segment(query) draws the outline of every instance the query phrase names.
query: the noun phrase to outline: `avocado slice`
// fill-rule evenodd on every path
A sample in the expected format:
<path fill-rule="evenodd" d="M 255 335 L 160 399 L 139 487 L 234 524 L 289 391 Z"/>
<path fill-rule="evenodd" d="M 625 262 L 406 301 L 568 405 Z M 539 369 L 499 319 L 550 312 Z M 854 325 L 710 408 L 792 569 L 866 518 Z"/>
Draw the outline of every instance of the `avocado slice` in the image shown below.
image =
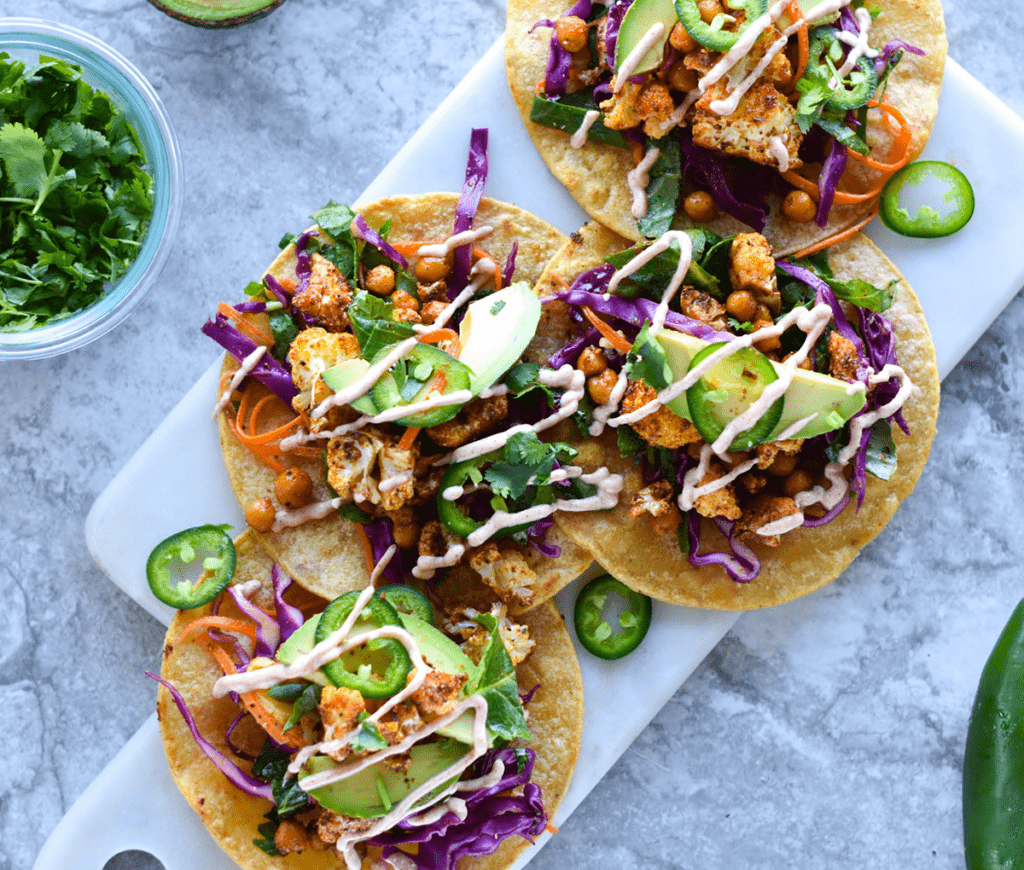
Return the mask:
<path fill-rule="evenodd" d="M 628 10 L 621 23 L 616 45 L 615 69 L 617 70 L 654 24 L 660 22 L 664 25 L 664 31 L 661 38 L 644 55 L 634 69 L 633 74 L 640 74 L 657 68 L 662 63 L 665 45 L 678 18 L 673 0 L 635 0 Z"/>
<path fill-rule="evenodd" d="M 797 421 L 813 414 L 818 414 L 792 438 L 808 438 L 839 428 L 865 405 L 866 398 L 865 391 L 848 392 L 849 383 L 820 373 L 797 368 L 794 378 L 784 395 L 785 403 L 781 418 L 766 440 L 771 441 Z M 665 352 L 668 365 L 675 381 L 684 377 L 694 356 L 709 343 L 681 332 L 664 330 L 657 334 L 657 340 Z M 666 406 L 679 416 L 692 420 L 685 395 L 681 395 Z M 781 372 L 782 364 L 771 361 L 777 372 Z"/>
<path fill-rule="evenodd" d="M 356 358 L 343 361 L 325 370 L 321 376 L 324 383 L 335 392 L 342 390 L 362 378 L 370 367 L 370 363 L 362 358 Z M 368 416 L 372 416 L 378 413 L 378 409 L 372 399 L 369 391 L 351 403 L 353 408 Z"/>
<path fill-rule="evenodd" d="M 284 0 L 148 0 L 153 6 L 173 18 L 193 26 L 210 29 L 229 28 L 252 22 L 268 15 L 284 2 Z"/>
<path fill-rule="evenodd" d="M 827 0 L 798 0 L 798 4 L 805 17 L 810 14 L 811 10 Z M 837 11 L 823 16 L 813 22 L 811 26 L 818 26 L 833 22 L 840 17 L 840 13 Z M 778 30 L 782 31 L 792 24 L 792 20 L 789 16 L 787 11 L 784 10 L 777 21 L 776 26 Z"/>
<path fill-rule="evenodd" d="M 526 282 L 517 282 L 508 287 L 472 302 L 469 306 L 459 328 L 461 348 L 458 359 L 472 370 L 469 388 L 474 395 L 491 386 L 520 358 L 534 337 L 541 313 L 541 303 L 533 288 Z"/>
<path fill-rule="evenodd" d="M 396 771 L 384 761 L 380 761 L 338 782 L 310 791 L 310 795 L 321 805 L 340 814 L 357 818 L 375 818 L 383 815 L 414 790 L 432 777 L 454 764 L 471 751 L 471 747 L 455 740 L 445 740 L 441 742 L 415 744 L 410 750 L 410 766 L 404 773 Z M 311 774 L 339 767 L 338 763 L 326 756 L 313 756 L 299 775 L 300 780 Z M 450 780 L 438 788 L 449 785 Z"/>

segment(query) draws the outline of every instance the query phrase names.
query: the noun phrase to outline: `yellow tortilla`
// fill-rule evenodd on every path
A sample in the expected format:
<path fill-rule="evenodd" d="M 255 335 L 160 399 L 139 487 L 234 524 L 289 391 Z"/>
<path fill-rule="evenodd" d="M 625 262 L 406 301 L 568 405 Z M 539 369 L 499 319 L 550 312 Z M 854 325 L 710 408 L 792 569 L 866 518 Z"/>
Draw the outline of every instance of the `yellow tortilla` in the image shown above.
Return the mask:
<path fill-rule="evenodd" d="M 659 535 L 652 530 L 649 517 L 629 518 L 631 496 L 645 485 L 637 469 L 621 459 L 614 430 L 580 444 L 580 463 L 589 469 L 603 465 L 625 476 L 625 485 L 617 507 L 611 512 L 582 515 L 559 513 L 555 523 L 581 545 L 589 548 L 598 563 L 625 584 L 656 599 L 675 604 L 721 610 L 747 610 L 777 605 L 807 594 L 832 581 L 884 527 L 914 487 L 925 464 L 935 432 L 939 401 L 939 381 L 933 343 L 920 302 L 893 264 L 864 236 L 860 234 L 830 249 L 830 263 L 837 278 L 859 277 L 876 286 L 885 286 L 894 278 L 900 279 L 894 303 L 883 315 L 894 324 L 899 362 L 916 388 L 902 411 L 911 433 L 907 436 L 893 425 L 899 468 L 887 482 L 868 476 L 866 496 L 858 513 L 852 504 L 835 520 L 819 528 L 800 528 L 782 535 L 780 547 L 753 546 L 762 564 L 760 575 L 748 584 L 732 581 L 721 566 L 692 567 L 680 551 L 674 534 Z M 550 263 L 538 290 L 546 296 L 570 283 L 576 275 L 601 263 L 607 255 L 630 246 L 631 242 L 592 222 L 583 228 Z M 707 520 L 702 525 L 701 552 L 727 549 L 724 540 Z"/>
<path fill-rule="evenodd" d="M 540 685 L 526 706 L 532 738 L 529 746 L 537 753 L 532 780 L 540 786 L 548 816 L 552 818 L 568 787 L 578 755 L 583 715 L 582 680 L 572 641 L 557 609 L 550 602 L 519 618 L 537 644 L 531 656 L 516 669 L 521 693 Z M 270 803 L 236 789 L 199 749 L 166 687 L 159 687 L 157 711 L 165 751 L 174 781 L 219 845 L 243 870 L 344 870 L 345 862 L 335 851 L 307 851 L 274 858 L 252 844 Z M 234 760 L 223 736 L 240 710 L 230 698 L 214 699 L 211 694 L 212 685 L 222 672 L 210 654 L 194 640 L 202 631 L 179 643 L 182 634 L 195 619 L 210 614 L 211 606 L 180 612 L 170 624 L 164 648 L 161 676 L 181 692 L 203 736 Z M 259 581 L 263 589 L 251 599 L 270 610 L 273 604 L 270 574 L 273 560 L 250 532 L 238 539 L 235 583 Z M 463 860 L 461 870 L 503 870 L 531 845 L 521 837 L 510 837 L 492 855 Z M 263 744 L 263 731 L 247 720 L 232 735 L 236 743 L 256 753 Z M 327 601 L 306 594 L 304 602 L 292 601 L 309 615 L 323 609 Z M 238 615 L 227 600 L 221 615 Z M 373 866 L 370 856 L 363 861 L 364 870 Z"/>
<path fill-rule="evenodd" d="M 642 238 L 631 212 L 632 197 L 625 177 L 635 164 L 630 151 L 592 142 L 579 149 L 571 147 L 568 135 L 529 121 L 531 105 L 538 82 L 544 78 L 552 29 L 545 27 L 531 28 L 542 19 L 554 20 L 571 6 L 570 0 L 508 0 L 505 56 L 510 89 L 518 110 L 537 148 L 556 179 L 561 182 L 590 216 L 624 236 L 638 241 Z M 878 0 L 868 6 L 881 11 L 871 29 L 870 43 L 882 47 L 891 39 L 899 38 L 925 51 L 924 57 L 906 52 L 888 80 L 887 100 L 901 112 L 912 130 L 911 159 L 918 157 L 927 141 L 936 115 L 947 49 L 941 0 Z M 868 215 L 875 202 L 833 207 L 827 227 L 820 228 L 813 222 L 797 224 L 781 216 L 778 197 L 772 197 L 772 211 L 763 231 L 778 255 L 791 253 L 853 225 Z M 749 227 L 721 212 L 718 218 L 700 225 L 722 236 L 749 231 Z M 850 160 L 843 189 L 857 190 L 856 181 L 877 179 L 877 174 Z M 673 228 L 681 229 L 696 225 L 680 210 Z M 872 122 L 876 137 L 886 136 L 883 123 Z"/>
<path fill-rule="evenodd" d="M 259 537 L 264 545 L 299 584 L 328 599 L 353 589 L 365 588 L 369 574 L 355 525 L 336 514 Z M 535 283 L 553 253 L 566 241 L 563 233 L 521 208 L 483 197 L 477 212 L 476 226 L 490 225 L 495 231 L 479 243 L 499 265 L 504 263 L 512 248 L 517 243 L 515 279 Z M 444 240 L 452 234 L 457 194 L 440 193 L 411 196 L 397 196 L 354 207 L 374 229 L 391 220 L 390 242 Z M 220 438 L 229 479 L 242 510 L 263 497 L 274 497 L 274 482 L 278 473 L 241 444 L 233 432 L 233 410 L 229 407 L 219 416 Z M 559 558 L 547 558 L 532 547 L 521 548 L 527 562 L 536 575 L 534 606 L 549 599 L 590 565 L 590 555 L 555 527 L 551 529 L 547 541 L 562 549 Z M 330 498 L 319 459 L 299 459 L 293 463 L 305 469 L 313 480 L 317 501 Z M 273 262 L 267 272 L 280 279 L 294 279 L 295 253 L 290 245 Z M 226 354 L 224 372 L 236 370 L 237 363 Z"/>

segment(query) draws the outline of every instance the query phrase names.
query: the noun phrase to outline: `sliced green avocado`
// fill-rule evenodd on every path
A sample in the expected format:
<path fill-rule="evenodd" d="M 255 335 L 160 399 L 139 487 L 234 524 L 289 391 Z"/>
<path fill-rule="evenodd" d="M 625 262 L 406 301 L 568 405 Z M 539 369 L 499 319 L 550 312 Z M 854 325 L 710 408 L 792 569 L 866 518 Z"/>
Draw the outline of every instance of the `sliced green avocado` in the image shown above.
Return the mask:
<path fill-rule="evenodd" d="M 809 15 L 812 9 L 827 0 L 798 0 L 798 4 L 805 16 Z M 777 29 L 781 31 L 785 29 L 793 23 L 787 11 L 783 11 L 776 23 Z M 818 26 L 835 21 L 841 14 L 837 11 L 832 13 L 825 15 L 813 22 L 812 26 Z"/>
<path fill-rule="evenodd" d="M 654 24 L 661 22 L 664 26 L 662 37 L 646 52 L 631 74 L 640 74 L 656 68 L 661 65 L 664 55 L 664 48 L 672 29 L 678 18 L 673 0 L 635 0 L 628 10 L 622 21 L 616 43 L 615 65 L 617 70 Z"/>
<path fill-rule="evenodd" d="M 321 376 L 324 383 L 335 392 L 339 391 L 351 385 L 363 377 L 370 366 L 369 362 L 360 358 L 356 358 L 343 361 L 324 371 Z M 378 409 L 372 399 L 369 391 L 351 403 L 352 407 L 364 414 L 372 416 L 378 413 Z"/>
<path fill-rule="evenodd" d="M 410 764 L 407 772 L 398 772 L 383 761 L 374 764 L 351 776 L 330 785 L 311 790 L 310 795 L 322 806 L 340 814 L 357 818 L 375 818 L 383 815 L 415 789 L 465 756 L 472 748 L 455 740 L 446 740 L 441 742 L 415 744 L 410 750 Z M 315 756 L 309 760 L 307 767 L 299 776 L 300 780 L 311 774 L 339 767 L 338 763 L 326 756 Z"/>
<path fill-rule="evenodd" d="M 865 391 L 848 392 L 849 383 L 830 376 L 797 368 L 793 381 L 784 395 L 785 403 L 781 419 L 766 440 L 777 439 L 780 434 L 797 421 L 813 414 L 818 415 L 791 438 L 808 438 L 839 428 L 865 405 Z M 686 334 L 664 329 L 656 338 L 664 350 L 674 381 L 684 377 L 694 356 L 709 343 Z M 667 407 L 679 416 L 692 420 L 684 394 L 669 403 Z M 782 365 L 773 361 L 772 365 L 781 373 Z"/>
<path fill-rule="evenodd" d="M 475 395 L 492 385 L 521 357 L 535 334 L 541 313 L 541 304 L 538 296 L 527 282 L 518 282 L 469 304 L 459 329 L 461 348 L 458 359 L 472 370 L 469 389 Z"/>
<path fill-rule="evenodd" d="M 269 14 L 282 4 L 285 0 L 148 0 L 152 5 L 166 14 L 180 21 L 194 26 L 211 29 L 233 27 L 252 22 L 264 17 Z"/>

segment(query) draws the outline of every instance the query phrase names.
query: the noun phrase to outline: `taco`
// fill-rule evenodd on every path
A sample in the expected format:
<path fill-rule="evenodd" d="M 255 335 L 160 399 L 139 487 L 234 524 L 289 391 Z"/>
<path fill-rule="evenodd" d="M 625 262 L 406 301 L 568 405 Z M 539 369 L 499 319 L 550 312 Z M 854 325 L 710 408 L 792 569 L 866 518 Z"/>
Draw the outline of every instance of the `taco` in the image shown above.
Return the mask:
<path fill-rule="evenodd" d="M 296 586 L 248 531 L 236 540 L 236 569 L 232 584 L 208 605 L 178 613 L 169 627 L 159 680 L 158 715 L 163 742 L 173 779 L 219 845 L 241 868 L 367 868 L 382 856 L 390 867 L 448 870 L 455 867 L 489 870 L 506 867 L 543 831 L 565 793 L 575 765 L 582 725 L 582 685 L 573 645 L 554 605 L 548 602 L 513 622 L 485 590 L 456 590 L 456 597 L 414 598 L 388 595 L 392 588 L 411 594 L 411 587 L 368 587 L 328 602 Z"/>
<path fill-rule="evenodd" d="M 870 241 L 859 234 L 819 255 L 801 260 L 775 259 L 763 235 L 752 233 L 723 238 L 698 230 L 673 232 L 654 243 L 633 243 L 591 222 L 550 262 L 539 287 L 553 316 L 561 317 L 574 333 L 550 363 L 570 362 L 587 375 L 590 418 L 578 437 L 582 467 L 605 467 L 625 478 L 621 499 L 613 511 L 584 516 L 558 515 L 555 522 L 615 577 L 638 591 L 667 602 L 722 610 L 744 610 L 780 604 L 831 582 L 887 523 L 921 475 L 935 431 L 940 390 L 934 348 L 920 303 L 898 271 Z"/>
<path fill-rule="evenodd" d="M 629 239 L 655 238 L 669 228 L 702 227 L 724 236 L 753 229 L 764 233 L 779 255 L 799 251 L 867 222 L 877 211 L 877 198 L 887 178 L 922 152 L 934 121 L 947 51 L 940 0 L 824 0 L 617 0 L 605 5 L 583 0 L 509 0 L 505 55 L 511 92 L 529 132 L 551 171 L 592 217 Z"/>
<path fill-rule="evenodd" d="M 478 136 L 465 192 L 387 198 L 353 210 L 333 202 L 313 215 L 318 226 L 289 243 L 241 305 L 226 307 L 203 330 L 227 349 L 218 415 L 227 474 L 248 521 L 277 560 L 300 584 L 328 598 L 366 585 L 369 569 L 392 544 L 398 549 L 387 570 L 390 579 L 455 571 L 483 577 L 516 613 L 546 600 L 590 565 L 590 556 L 552 525 L 553 510 L 586 510 L 608 481 L 589 482 L 571 477 L 572 447 L 542 443 L 538 435 L 570 413 L 583 388 L 570 366 L 558 373 L 528 360 L 545 357 L 550 340 L 533 285 L 566 236 L 522 209 L 480 196 L 486 167 Z"/>

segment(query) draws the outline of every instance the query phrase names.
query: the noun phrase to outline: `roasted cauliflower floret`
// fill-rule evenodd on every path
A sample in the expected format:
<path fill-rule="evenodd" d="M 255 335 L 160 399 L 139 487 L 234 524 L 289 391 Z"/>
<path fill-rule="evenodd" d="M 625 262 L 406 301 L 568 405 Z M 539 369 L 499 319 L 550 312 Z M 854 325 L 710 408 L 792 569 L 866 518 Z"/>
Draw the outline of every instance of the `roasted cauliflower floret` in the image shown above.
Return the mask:
<path fill-rule="evenodd" d="M 695 426 L 688 420 L 677 415 L 664 405 L 654 412 L 630 425 L 649 444 L 672 449 L 701 441 L 700 436 Z M 652 401 L 657 394 L 655 390 L 642 381 L 630 380 L 622 404 L 622 413 L 629 413 L 638 409 Z"/>
<path fill-rule="evenodd" d="M 431 439 L 440 446 L 452 449 L 462 445 L 488 432 L 508 415 L 508 396 L 499 395 L 485 398 L 476 398 L 460 409 L 457 415 L 447 422 L 426 428 L 426 432 Z"/>
<path fill-rule="evenodd" d="M 415 443 L 410 449 L 399 449 L 397 437 L 379 427 L 368 425 L 359 430 L 331 438 L 327 447 L 327 481 L 342 499 L 379 506 L 386 511 L 396 511 L 414 492 L 413 474 L 418 456 L 418 447 Z"/>
<path fill-rule="evenodd" d="M 688 286 L 682 288 L 679 295 L 679 303 L 681 312 L 687 316 L 707 324 L 718 330 L 725 330 L 727 326 L 727 308 L 707 293 Z"/>
<path fill-rule="evenodd" d="M 311 271 L 306 288 L 299 292 L 293 299 L 293 306 L 332 332 L 341 332 L 349 327 L 348 307 L 352 300 L 352 293 L 347 280 L 334 264 L 315 251 L 310 258 Z"/>
<path fill-rule="evenodd" d="M 632 496 L 629 516 L 635 519 L 646 513 L 651 516 L 652 529 L 659 534 L 674 532 L 682 521 L 682 515 L 675 501 L 675 495 L 672 485 L 669 481 L 662 479 L 641 489 Z"/>
<path fill-rule="evenodd" d="M 775 86 L 760 79 L 740 99 L 735 112 L 722 116 L 711 109 L 712 102 L 728 98 L 729 90 L 724 79 L 710 88 L 696 105 L 692 122 L 693 142 L 699 146 L 734 156 L 743 157 L 760 164 L 780 168 L 780 161 L 773 146 L 773 139 L 786 150 L 785 168 L 797 168 L 802 164 L 797 154 L 803 137 L 795 119 L 795 108 Z"/>
<path fill-rule="evenodd" d="M 764 442 L 756 446 L 755 450 L 757 461 L 757 468 L 763 470 L 769 468 L 780 454 L 785 455 L 793 455 L 799 452 L 803 444 L 803 439 L 790 439 L 783 441 Z"/>
<path fill-rule="evenodd" d="M 433 670 L 427 673 L 421 686 L 410 696 L 410 700 L 416 705 L 422 718 L 428 722 L 451 712 L 461 700 L 462 690 L 469 677 L 464 674 L 454 674 Z"/>
<path fill-rule="evenodd" d="M 443 628 L 449 635 L 463 638 L 462 649 L 474 662 L 478 663 L 491 633 L 474 619 L 480 612 L 469 607 L 446 613 L 443 619 Z M 513 664 L 517 665 L 526 660 L 535 647 L 535 642 L 529 635 L 529 630 L 526 626 L 513 622 L 507 615 L 507 609 L 504 604 L 496 603 L 491 606 L 490 612 L 497 620 L 500 636 Z"/>
<path fill-rule="evenodd" d="M 725 486 L 696 497 L 693 508 L 701 515 L 710 518 L 721 517 L 732 520 L 738 520 L 742 513 L 736 497 L 733 484 L 729 483 Z M 698 487 L 704 486 L 713 482 L 726 475 L 727 471 L 723 464 L 712 459 L 707 472 L 699 482 Z"/>
<path fill-rule="evenodd" d="M 469 566 L 478 573 L 485 584 L 494 590 L 504 604 L 520 608 L 527 608 L 533 603 L 535 596 L 533 585 L 536 581 L 536 573 L 531 569 L 523 555 L 516 548 L 508 547 L 502 550 L 493 542 L 489 542 L 473 552 L 468 559 Z"/>
<path fill-rule="evenodd" d="M 759 494 L 753 498 L 743 511 L 735 526 L 735 531 L 740 539 L 748 543 L 756 541 L 773 548 L 780 546 L 780 534 L 766 535 L 757 533 L 759 529 L 784 518 L 802 513 L 793 499 L 785 496 L 775 496 L 767 494 Z"/>
<path fill-rule="evenodd" d="M 852 341 L 834 330 L 829 333 L 828 342 L 828 348 L 830 359 L 830 373 L 832 377 L 851 382 L 859 381 L 858 370 L 860 366 L 860 359 L 856 348 Z"/>
<path fill-rule="evenodd" d="M 299 392 L 292 401 L 293 409 L 300 413 L 308 411 L 326 399 L 333 392 L 320 378 L 324 371 L 342 361 L 358 357 L 360 352 L 358 340 L 351 333 L 331 333 L 321 327 L 312 327 L 298 333 L 289 347 L 287 359 L 291 366 L 292 380 Z M 310 420 L 310 427 L 314 432 L 332 428 L 353 414 L 349 408 L 334 408 L 325 416 Z"/>
<path fill-rule="evenodd" d="M 337 687 L 329 685 L 323 688 L 318 709 L 324 729 L 324 741 L 339 739 L 351 731 L 358 725 L 360 714 L 367 712 L 364 699 L 358 691 L 345 687 Z M 331 757 L 340 762 L 350 754 L 351 748 L 346 745 L 340 749 L 330 753 Z"/>
<path fill-rule="evenodd" d="M 774 312 L 778 312 L 781 300 L 777 286 L 775 261 L 770 245 L 764 236 L 759 233 L 738 233 L 730 245 L 730 263 L 729 272 L 731 285 L 734 291 L 748 291 Z"/>

